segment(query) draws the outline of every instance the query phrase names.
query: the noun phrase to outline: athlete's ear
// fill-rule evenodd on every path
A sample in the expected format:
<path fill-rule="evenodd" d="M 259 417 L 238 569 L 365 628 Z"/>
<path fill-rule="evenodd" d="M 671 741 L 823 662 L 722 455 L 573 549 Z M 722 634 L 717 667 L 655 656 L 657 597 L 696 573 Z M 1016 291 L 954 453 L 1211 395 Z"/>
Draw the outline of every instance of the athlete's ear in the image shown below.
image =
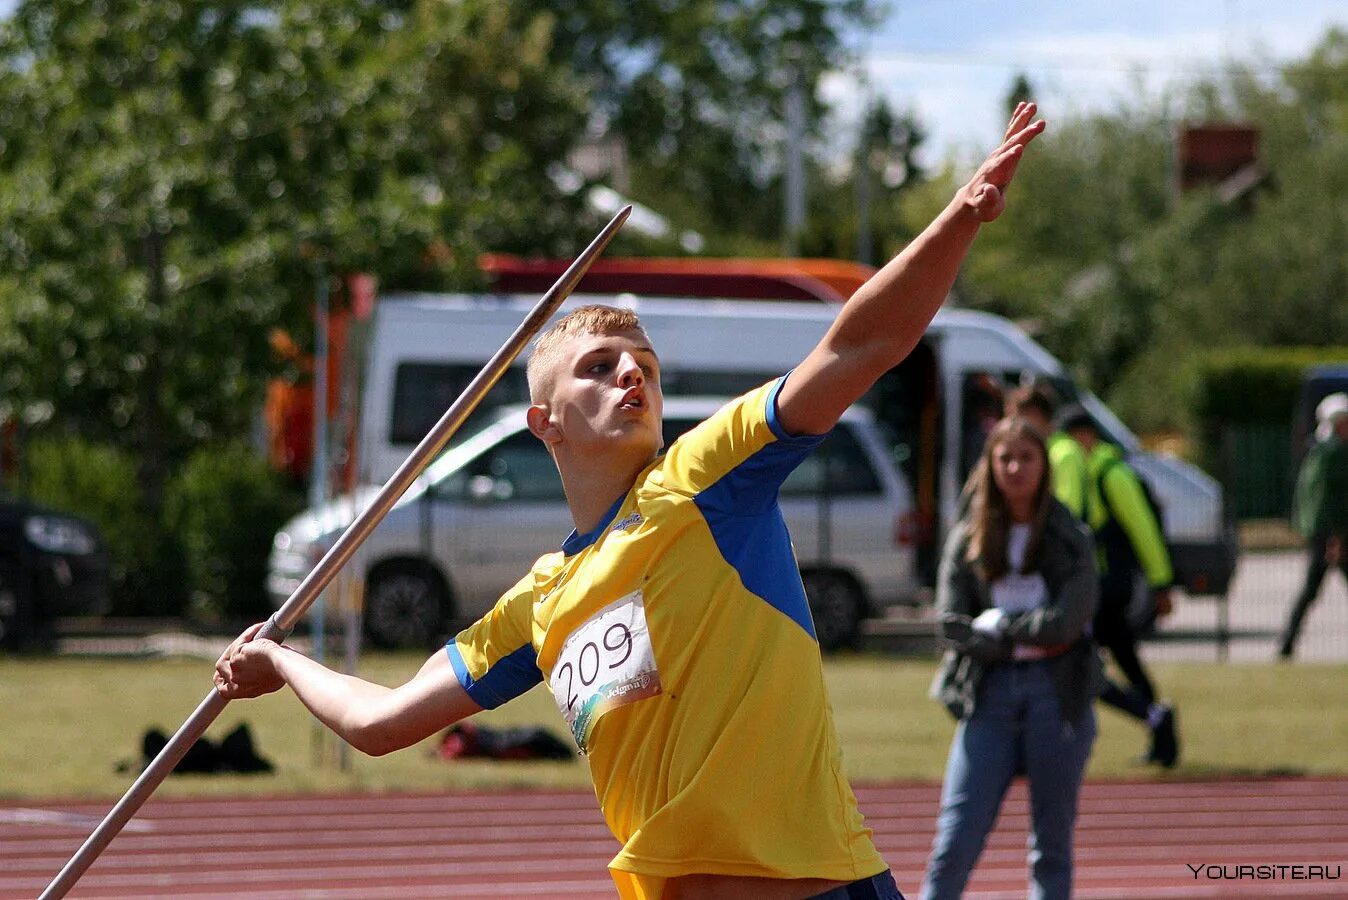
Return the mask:
<path fill-rule="evenodd" d="M 546 444 L 555 444 L 561 440 L 560 430 L 553 421 L 548 407 L 543 405 L 531 405 L 526 412 L 526 420 L 530 432 Z"/>

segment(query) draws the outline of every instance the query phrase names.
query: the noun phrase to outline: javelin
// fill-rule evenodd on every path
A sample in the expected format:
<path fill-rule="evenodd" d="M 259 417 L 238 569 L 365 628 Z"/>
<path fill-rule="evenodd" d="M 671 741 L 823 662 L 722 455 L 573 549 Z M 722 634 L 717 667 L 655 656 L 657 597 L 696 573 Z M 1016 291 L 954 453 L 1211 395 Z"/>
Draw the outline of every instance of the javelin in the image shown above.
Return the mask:
<path fill-rule="evenodd" d="M 373 501 L 350 525 L 286 601 L 255 636 L 283 643 L 312 603 L 401 496 L 480 403 L 482 399 L 570 293 L 629 216 L 633 208 L 627 205 L 616 214 L 548 291 L 502 347 L 495 354 L 385 484 Z M 47 887 L 38 900 L 64 897 L 108 844 L 115 837 L 230 701 L 213 689 Z"/>

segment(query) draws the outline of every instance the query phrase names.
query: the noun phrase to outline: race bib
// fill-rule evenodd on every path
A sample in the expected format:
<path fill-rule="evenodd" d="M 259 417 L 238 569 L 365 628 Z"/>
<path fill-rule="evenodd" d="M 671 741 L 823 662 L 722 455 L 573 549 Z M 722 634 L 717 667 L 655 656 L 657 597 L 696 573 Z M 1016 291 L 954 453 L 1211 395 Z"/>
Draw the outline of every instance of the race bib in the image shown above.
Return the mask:
<path fill-rule="evenodd" d="M 558 707 L 570 727 L 581 754 L 588 753 L 588 741 L 598 719 L 611 710 L 661 693 L 661 684 L 651 644 L 641 591 L 636 591 L 602 609 L 571 633 L 563 645 L 549 677 L 549 684 Z"/>

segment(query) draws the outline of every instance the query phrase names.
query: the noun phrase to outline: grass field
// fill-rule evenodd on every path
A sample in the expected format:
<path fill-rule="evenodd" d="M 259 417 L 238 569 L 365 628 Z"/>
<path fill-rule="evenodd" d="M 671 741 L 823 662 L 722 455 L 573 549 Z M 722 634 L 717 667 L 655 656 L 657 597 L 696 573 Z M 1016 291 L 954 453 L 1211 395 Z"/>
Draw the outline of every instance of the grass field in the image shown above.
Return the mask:
<path fill-rule="evenodd" d="M 115 771 L 119 760 L 138 762 L 141 735 L 152 726 L 172 734 L 210 688 L 211 663 L 198 659 L 52 659 L 0 657 L 0 801 L 52 797 L 118 797 L 129 787 L 135 773 Z M 1343 691 L 1348 666 L 1174 664 L 1154 667 L 1157 680 L 1177 705 L 1184 746 L 1182 764 L 1170 773 L 1134 766 L 1131 761 L 1147 743 L 1142 728 L 1111 711 L 1100 709 L 1100 734 L 1088 775 L 1094 778 L 1181 778 L 1300 773 L 1348 775 L 1348 704 Z M 259 776 L 173 776 L 157 792 L 164 795 L 420 790 L 454 787 L 588 785 L 584 760 L 563 763 L 443 762 L 434 756 L 435 739 L 378 760 L 351 753 L 349 771 L 336 768 L 334 744 L 320 738 L 307 713 L 287 691 L 263 699 L 231 703 L 206 735 L 217 739 L 242 721 L 248 723 L 260 753 L 278 765 L 275 774 Z M 935 661 L 856 656 L 829 659 L 827 677 L 849 773 L 855 781 L 940 778 L 954 722 L 926 695 Z M 542 724 L 562 738 L 566 735 L 548 693 L 539 688 L 505 708 L 482 715 L 481 723 L 500 727 Z M 362 675 L 389 685 L 415 673 L 422 656 L 372 653 L 364 658 Z"/>

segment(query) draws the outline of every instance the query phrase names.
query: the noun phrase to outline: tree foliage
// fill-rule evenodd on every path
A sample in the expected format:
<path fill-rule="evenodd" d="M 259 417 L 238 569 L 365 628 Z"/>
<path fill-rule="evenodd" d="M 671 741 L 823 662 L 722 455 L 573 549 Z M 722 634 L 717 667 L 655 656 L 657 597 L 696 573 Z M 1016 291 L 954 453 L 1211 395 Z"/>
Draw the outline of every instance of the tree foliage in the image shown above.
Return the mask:
<path fill-rule="evenodd" d="M 966 303 L 1023 321 L 1092 388 L 1101 391 L 1126 420 L 1141 428 L 1188 426 L 1185 404 L 1192 368 L 1184 363 L 1209 349 L 1255 345 L 1321 345 L 1342 341 L 1348 321 L 1348 145 L 1348 34 L 1331 30 L 1307 58 L 1269 75 L 1256 63 L 1238 64 L 1173 95 L 1141 99 L 1100 114 L 1062 120 L 1046 109 L 1051 128 L 1022 165 L 1006 215 L 983 234 L 961 278 L 959 292 Z M 1186 122 L 1247 122 L 1260 129 L 1259 163 L 1268 177 L 1255 189 L 1233 199 L 1214 185 L 1179 193 L 1174 180 L 1175 137 Z M 953 170 L 924 190 L 909 212 L 916 218 L 927 216 L 958 180 Z"/>
<path fill-rule="evenodd" d="M 570 152 L 587 133 L 609 129 L 627 141 L 645 197 L 667 199 L 695 225 L 775 234 L 777 203 L 762 203 L 781 133 L 781 96 L 793 76 L 808 88 L 844 55 L 842 30 L 870 15 L 872 0 L 812 0 L 667 3 L 662 0 L 500 4 L 489 0 L 280 0 L 262 5 L 201 0 L 21 0 L 0 29 L 0 417 L 112 449 L 135 466 L 135 489 L 122 503 L 149 525 L 131 564 L 152 570 L 154 555 L 172 554 L 162 507 L 175 471 L 203 447 L 220 447 L 249 433 L 267 381 L 276 368 L 268 336 L 282 326 L 306 344 L 312 299 L 320 282 L 349 270 L 371 271 L 385 286 L 439 288 L 476 284 L 476 256 L 486 249 L 561 255 L 577 250 L 599 222 L 561 176 Z M 126 578 L 127 591 L 162 594 L 177 586 Z"/>
<path fill-rule="evenodd" d="M 22 416 L 64 420 L 86 436 L 126 442 L 142 461 L 142 483 L 154 503 L 172 466 L 201 441 L 245 433 L 272 365 L 267 334 L 278 325 L 302 331 L 316 279 L 333 270 L 372 270 L 395 282 L 443 283 L 468 271 L 487 242 L 566 241 L 577 228 L 545 171 L 569 146 L 583 111 L 579 90 L 549 61 L 551 25 L 545 16 L 515 24 L 493 3 L 286 2 L 264 9 L 205 0 L 124 3 L 63 1 L 20 4 L 0 39 L 0 270 L 5 274 L 1 357 L 6 401 Z"/>
<path fill-rule="evenodd" d="M 847 35 L 876 21 L 882 6 L 877 0 L 670 0 L 526 0 L 509 5 L 520 16 L 555 15 L 556 59 L 583 80 L 591 100 L 591 130 L 622 137 L 631 158 L 633 196 L 664 211 L 672 209 L 682 223 L 714 237 L 712 252 L 723 252 L 748 238 L 777 242 L 781 228 L 780 174 L 786 92 L 797 83 L 808 101 L 810 122 L 821 122 L 823 109 L 815 97 L 819 78 L 848 61 Z"/>
<path fill-rule="evenodd" d="M 927 174 L 917 159 L 926 135 L 913 113 L 897 110 L 888 100 L 878 97 L 866 104 L 849 164 L 844 168 L 816 163 L 811 179 L 811 221 L 801 241 L 801 255 L 851 259 L 877 266 L 897 253 L 920 230 L 903 213 L 911 193 L 921 185 Z"/>
<path fill-rule="evenodd" d="M 22 2 L 0 32 L 0 384 L 8 418 L 116 447 L 136 463 L 136 489 L 121 500 L 149 524 L 119 561 L 134 570 L 120 581 L 122 610 L 171 609 L 181 583 L 150 578 L 176 550 L 161 513 L 166 486 L 194 449 L 248 435 L 275 363 L 268 337 L 277 326 L 305 336 L 317 281 L 341 270 L 372 270 L 391 282 L 443 285 L 464 279 L 487 242 L 564 246 L 589 225 L 568 217 L 575 207 L 548 178 L 546 166 L 564 153 L 583 118 L 583 97 L 573 80 L 550 61 L 551 22 L 544 15 L 517 24 L 487 0 L 377 4 L 355 0 L 289 1 L 262 7 L 197 0 L 122 2 Z"/>

